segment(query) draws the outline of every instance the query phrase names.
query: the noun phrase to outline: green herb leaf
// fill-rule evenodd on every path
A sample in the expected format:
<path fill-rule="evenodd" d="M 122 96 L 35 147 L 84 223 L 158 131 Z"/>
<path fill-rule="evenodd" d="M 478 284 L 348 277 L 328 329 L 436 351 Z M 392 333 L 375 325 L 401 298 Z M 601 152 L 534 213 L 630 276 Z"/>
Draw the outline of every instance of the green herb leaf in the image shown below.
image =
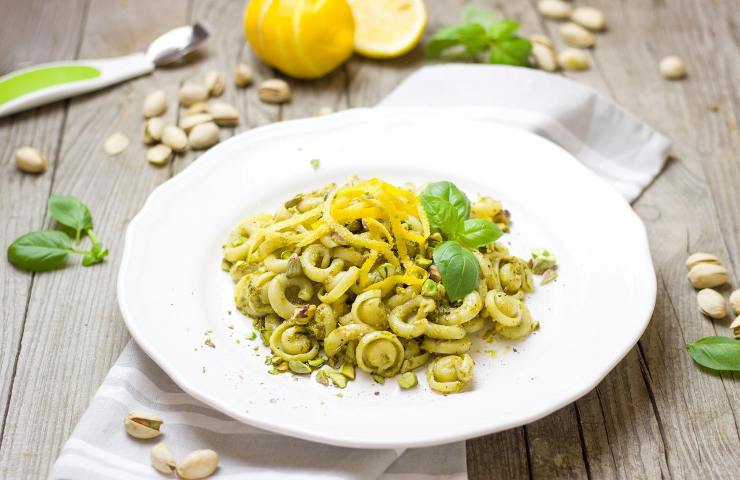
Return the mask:
<path fill-rule="evenodd" d="M 100 263 L 102 263 L 108 255 L 109 253 L 108 249 L 104 249 L 101 243 L 96 242 L 95 244 L 94 242 L 90 251 L 84 255 L 82 263 L 85 267 Z"/>
<path fill-rule="evenodd" d="M 488 61 L 493 64 L 505 64 L 519 66 L 528 66 L 529 58 L 532 47 L 531 43 L 526 39 L 518 37 L 511 38 L 500 40 L 492 44 Z"/>
<path fill-rule="evenodd" d="M 490 244 L 500 237 L 502 233 L 498 226 L 489 221 L 481 219 L 466 219 L 464 223 L 462 231 L 458 234 L 457 238 L 466 245 L 472 248 L 478 248 Z"/>
<path fill-rule="evenodd" d="M 499 41 L 500 40 L 504 40 L 512 38 L 514 33 L 519 27 L 519 23 L 512 20 L 500 20 L 487 26 L 487 34 L 491 39 Z"/>
<path fill-rule="evenodd" d="M 433 182 L 426 188 L 423 194 L 441 198 L 454 206 L 460 219 L 464 220 L 469 217 L 470 209 L 470 203 L 466 195 L 454 184 L 448 181 Z"/>
<path fill-rule="evenodd" d="M 7 253 L 9 261 L 17 267 L 27 271 L 38 272 L 50 271 L 64 266 L 69 253 L 72 249 L 71 240 L 66 234 L 60 231 L 36 231 L 24 235 L 16 239 L 8 248 Z"/>
<path fill-rule="evenodd" d="M 449 59 L 451 55 L 454 56 L 461 49 L 467 57 L 471 59 L 486 49 L 489 43 L 485 30 L 481 25 L 473 23 L 474 24 L 464 24 L 453 26 L 443 28 L 436 32 L 427 45 L 427 54 L 433 58 L 442 58 Z M 450 54 L 449 49 L 457 48 L 459 50 Z"/>
<path fill-rule="evenodd" d="M 740 371 L 740 341 L 731 338 L 718 336 L 712 336 L 703 338 L 693 343 L 687 345 L 688 352 L 696 363 L 713 370 L 728 371 Z"/>
<path fill-rule="evenodd" d="M 438 230 L 450 239 L 454 238 L 462 225 L 462 222 L 455 207 L 448 201 L 436 196 L 423 194 L 421 197 L 421 202 L 427 215 L 431 227 Z"/>
<path fill-rule="evenodd" d="M 471 251 L 455 241 L 446 241 L 437 246 L 433 253 L 433 257 L 435 264 L 439 270 L 442 278 L 442 282 L 444 286 L 448 297 L 451 302 L 457 301 L 477 287 L 479 276 L 479 267 L 476 259 Z"/>
<path fill-rule="evenodd" d="M 74 230 L 76 242 L 79 242 L 82 231 L 93 229 L 93 223 L 91 214 L 87 206 L 74 196 L 67 196 L 51 195 L 48 201 L 48 208 L 52 216 L 61 224 Z"/>
<path fill-rule="evenodd" d="M 519 23 L 513 20 L 497 19 L 496 14 L 489 10 L 474 6 L 467 6 L 463 11 L 462 20 L 460 24 L 445 27 L 435 33 L 427 46 L 427 52 L 430 57 L 453 61 L 482 61 L 481 54 L 486 53 L 487 61 L 494 63 L 527 66 L 532 44 L 526 39 L 515 34 L 519 27 Z"/>

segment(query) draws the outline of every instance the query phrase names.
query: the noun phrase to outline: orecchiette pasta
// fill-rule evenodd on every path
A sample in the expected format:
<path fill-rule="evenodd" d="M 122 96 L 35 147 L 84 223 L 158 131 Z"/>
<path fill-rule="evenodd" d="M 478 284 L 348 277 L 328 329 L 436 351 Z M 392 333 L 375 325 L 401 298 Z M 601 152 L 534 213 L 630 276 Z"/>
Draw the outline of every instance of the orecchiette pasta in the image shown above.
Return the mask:
<path fill-rule="evenodd" d="M 299 194 L 281 205 L 274 215 L 260 214 L 244 219 L 230 233 L 223 247 L 223 267 L 235 282 L 234 299 L 238 310 L 250 317 L 272 354 L 266 363 L 272 366 L 270 373 L 294 372 L 301 375 L 317 369 L 316 381 L 342 388 L 355 377 L 355 366 L 379 380 L 407 373 L 404 388 L 416 386 L 414 370 L 426 365 L 427 386 L 443 394 L 460 392 L 471 381 L 474 363 L 469 353 L 475 332 L 494 332 L 506 339 L 520 339 L 530 334 L 537 326 L 523 300 L 534 288 L 532 264 L 511 254 L 503 244 L 493 243 L 471 250 L 479 271 L 476 285 L 454 303 L 449 300 L 434 259 L 434 248 L 445 239 L 439 231 L 433 231 L 417 190 L 410 186 L 398 187 L 376 179 L 365 181 L 354 179 L 341 188 L 333 184 L 312 192 Z M 509 228 L 509 214 L 497 200 L 485 197 L 470 204 L 471 217 L 491 221 L 505 231 Z"/>

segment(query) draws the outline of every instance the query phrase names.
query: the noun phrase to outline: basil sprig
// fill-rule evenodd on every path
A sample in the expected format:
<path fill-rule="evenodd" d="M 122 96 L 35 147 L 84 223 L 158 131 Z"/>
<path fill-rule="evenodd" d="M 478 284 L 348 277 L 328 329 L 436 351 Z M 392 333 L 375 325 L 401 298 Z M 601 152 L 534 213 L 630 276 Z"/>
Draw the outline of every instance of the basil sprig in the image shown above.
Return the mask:
<path fill-rule="evenodd" d="M 427 46 L 428 57 L 451 61 L 478 61 L 483 60 L 493 64 L 504 64 L 520 66 L 527 66 L 532 46 L 530 41 L 515 34 L 520 25 L 512 20 L 498 19 L 494 13 L 476 6 L 468 5 L 464 9 L 461 23 L 445 27 L 435 32 Z"/>
<path fill-rule="evenodd" d="M 719 336 L 712 336 L 703 338 L 686 346 L 690 355 L 695 362 L 709 369 L 721 371 L 740 371 L 740 340 Z"/>
<path fill-rule="evenodd" d="M 440 233 L 447 240 L 436 247 L 433 253 L 434 262 L 440 272 L 449 300 L 455 302 L 477 287 L 479 275 L 478 262 L 470 249 L 486 246 L 500 237 L 502 232 L 494 223 L 483 219 L 469 219 L 470 203 L 466 195 L 450 181 L 442 181 L 430 184 L 421 195 L 421 202 L 432 228 Z"/>
<path fill-rule="evenodd" d="M 61 268 L 66 265 L 67 259 L 70 253 L 83 254 L 82 265 L 89 266 L 103 262 L 109 253 L 98 239 L 92 230 L 93 226 L 92 217 L 87 206 L 75 197 L 53 195 L 49 198 L 48 205 L 49 211 L 58 223 L 72 230 L 75 237 L 75 243 L 79 244 L 83 233 L 91 239 L 91 248 L 87 250 L 80 250 L 73 247 L 72 240 L 64 231 L 56 230 L 35 231 L 21 236 L 14 241 L 7 249 L 7 255 L 10 262 L 17 267 L 24 270 L 34 272 L 43 272 Z"/>

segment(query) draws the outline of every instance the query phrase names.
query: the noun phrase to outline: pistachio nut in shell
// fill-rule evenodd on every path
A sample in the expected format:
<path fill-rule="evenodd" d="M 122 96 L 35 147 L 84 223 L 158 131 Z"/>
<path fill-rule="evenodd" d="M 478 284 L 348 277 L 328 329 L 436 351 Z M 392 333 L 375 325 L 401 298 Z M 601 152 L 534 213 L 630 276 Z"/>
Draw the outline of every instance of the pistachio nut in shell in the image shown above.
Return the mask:
<path fill-rule="evenodd" d="M 697 295 L 697 301 L 700 312 L 705 315 L 715 319 L 721 319 L 727 317 L 727 305 L 723 296 L 716 291 L 709 288 L 706 288 L 699 291 Z"/>
<path fill-rule="evenodd" d="M 168 446 L 164 442 L 160 442 L 152 448 L 150 456 L 152 466 L 161 473 L 169 475 L 176 469 L 176 462 L 174 456 Z"/>
<path fill-rule="evenodd" d="M 203 449 L 194 451 L 187 455 L 177 466 L 176 470 L 179 477 L 188 480 L 196 480 L 205 478 L 211 475 L 218 468 L 219 458 L 218 454 L 214 451 L 209 449 Z"/>
<path fill-rule="evenodd" d="M 728 271 L 720 265 L 705 263 L 699 263 L 692 268 L 688 273 L 688 277 L 692 285 L 697 289 L 712 288 L 722 285 L 728 282 Z"/>
<path fill-rule="evenodd" d="M 124 418 L 124 425 L 127 433 L 133 437 L 141 439 L 147 439 L 154 438 L 160 435 L 161 433 L 159 429 L 163 421 L 160 417 L 144 412 L 132 411 Z"/>
<path fill-rule="evenodd" d="M 719 265 L 722 263 L 719 258 L 712 254 L 707 253 L 703 252 L 698 252 L 689 256 L 686 261 L 686 266 L 689 271 L 695 266 L 700 263 L 707 263 Z"/>

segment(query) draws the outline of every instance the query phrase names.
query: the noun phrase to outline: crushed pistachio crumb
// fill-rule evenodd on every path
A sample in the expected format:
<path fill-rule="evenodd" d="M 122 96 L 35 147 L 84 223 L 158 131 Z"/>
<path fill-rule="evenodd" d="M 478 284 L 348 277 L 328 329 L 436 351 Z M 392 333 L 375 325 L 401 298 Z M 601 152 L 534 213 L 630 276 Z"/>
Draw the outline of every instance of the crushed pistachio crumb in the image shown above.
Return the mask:
<path fill-rule="evenodd" d="M 311 165 L 314 170 L 318 170 L 320 166 L 320 159 L 316 158 L 315 158 L 310 161 L 310 163 Z"/>

